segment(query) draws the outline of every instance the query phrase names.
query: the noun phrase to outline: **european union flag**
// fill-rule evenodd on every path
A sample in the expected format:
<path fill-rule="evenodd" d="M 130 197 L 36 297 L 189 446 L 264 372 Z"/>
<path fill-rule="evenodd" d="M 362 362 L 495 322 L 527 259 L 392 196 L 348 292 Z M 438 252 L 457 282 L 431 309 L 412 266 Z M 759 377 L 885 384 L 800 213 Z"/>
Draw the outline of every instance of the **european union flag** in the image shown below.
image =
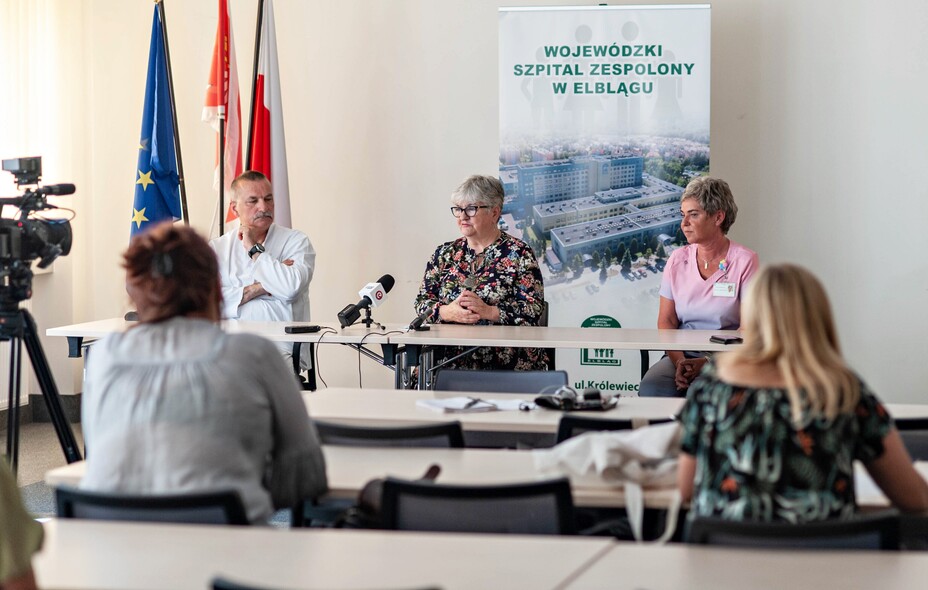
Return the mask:
<path fill-rule="evenodd" d="M 181 205 L 178 192 L 179 180 L 175 151 L 174 120 L 169 89 L 167 63 L 158 8 L 156 4 L 154 11 L 139 152 L 133 210 L 130 226 L 132 235 L 143 231 L 150 225 L 166 220 L 181 219 Z"/>

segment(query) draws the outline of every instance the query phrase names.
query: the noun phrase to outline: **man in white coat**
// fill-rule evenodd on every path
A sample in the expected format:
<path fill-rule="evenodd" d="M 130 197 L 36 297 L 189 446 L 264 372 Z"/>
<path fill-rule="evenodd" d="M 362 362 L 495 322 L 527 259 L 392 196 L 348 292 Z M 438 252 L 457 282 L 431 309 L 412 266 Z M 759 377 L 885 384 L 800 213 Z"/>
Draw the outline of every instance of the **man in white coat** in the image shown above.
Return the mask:
<path fill-rule="evenodd" d="M 231 206 L 238 216 L 239 225 L 237 229 L 211 241 L 211 245 L 218 256 L 223 300 L 223 318 L 230 320 L 273 321 L 306 321 L 310 320 L 309 285 L 314 271 L 315 251 L 308 237 L 302 232 L 274 224 L 274 204 L 271 183 L 263 173 L 247 170 L 233 181 Z M 292 343 L 276 343 L 288 362 L 292 357 Z M 307 357 L 304 353 L 303 358 L 305 369 Z"/>

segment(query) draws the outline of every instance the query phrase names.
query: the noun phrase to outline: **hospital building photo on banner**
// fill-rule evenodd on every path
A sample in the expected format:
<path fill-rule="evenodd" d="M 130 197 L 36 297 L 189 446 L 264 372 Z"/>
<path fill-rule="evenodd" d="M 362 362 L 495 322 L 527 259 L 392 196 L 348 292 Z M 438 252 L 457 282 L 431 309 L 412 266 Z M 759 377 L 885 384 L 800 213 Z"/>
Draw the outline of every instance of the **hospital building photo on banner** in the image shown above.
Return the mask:
<path fill-rule="evenodd" d="M 656 325 L 662 269 L 672 250 L 687 243 L 680 229 L 680 197 L 689 179 L 709 172 L 710 150 L 710 10 L 708 5 L 500 8 L 499 72 L 500 86 L 499 174 L 506 192 L 501 228 L 532 246 L 542 268 L 551 326 L 652 328 Z M 638 352 L 589 349 L 557 351 L 558 368 L 567 369 L 575 385 L 604 385 L 615 393 L 634 395 L 641 372 Z"/>

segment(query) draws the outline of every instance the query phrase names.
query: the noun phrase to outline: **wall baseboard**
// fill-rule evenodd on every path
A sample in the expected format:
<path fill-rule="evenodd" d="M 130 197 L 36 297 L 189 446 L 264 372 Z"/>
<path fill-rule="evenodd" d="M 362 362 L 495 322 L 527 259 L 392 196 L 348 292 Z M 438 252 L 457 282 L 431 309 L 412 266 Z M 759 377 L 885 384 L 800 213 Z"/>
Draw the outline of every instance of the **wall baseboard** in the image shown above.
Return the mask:
<path fill-rule="evenodd" d="M 62 408 L 66 418 L 72 424 L 80 423 L 81 399 L 81 393 L 76 394 L 60 396 Z M 30 394 L 28 407 L 31 408 L 31 421 L 37 423 L 43 423 L 52 422 L 44 399 L 41 394 Z"/>
<path fill-rule="evenodd" d="M 21 425 L 33 422 L 33 416 L 32 412 L 33 408 L 31 405 L 20 405 L 19 416 L 19 421 Z M 0 430 L 5 434 L 7 430 L 9 409 L 2 409 L 0 412 Z M 39 400 L 43 405 L 44 410 L 44 401 Z"/>

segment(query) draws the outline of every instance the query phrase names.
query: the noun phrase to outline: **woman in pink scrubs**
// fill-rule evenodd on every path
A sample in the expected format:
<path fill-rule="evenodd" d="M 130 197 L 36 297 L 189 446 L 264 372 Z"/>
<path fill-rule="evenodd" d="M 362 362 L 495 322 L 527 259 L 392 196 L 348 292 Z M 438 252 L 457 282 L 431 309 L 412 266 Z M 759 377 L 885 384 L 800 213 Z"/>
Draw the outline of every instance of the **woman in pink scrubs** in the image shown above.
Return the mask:
<path fill-rule="evenodd" d="M 729 239 L 726 234 L 736 219 L 738 209 L 728 183 L 720 179 L 708 177 L 697 177 L 688 184 L 681 198 L 681 229 L 689 244 L 672 252 L 664 271 L 660 293 L 658 329 L 734 330 L 740 328 L 741 318 L 740 309 L 743 287 L 758 268 L 758 258 L 755 252 Z M 682 397 L 705 363 L 707 353 L 690 351 L 667 351 L 664 357 L 647 372 L 640 385 L 639 396 Z"/>

